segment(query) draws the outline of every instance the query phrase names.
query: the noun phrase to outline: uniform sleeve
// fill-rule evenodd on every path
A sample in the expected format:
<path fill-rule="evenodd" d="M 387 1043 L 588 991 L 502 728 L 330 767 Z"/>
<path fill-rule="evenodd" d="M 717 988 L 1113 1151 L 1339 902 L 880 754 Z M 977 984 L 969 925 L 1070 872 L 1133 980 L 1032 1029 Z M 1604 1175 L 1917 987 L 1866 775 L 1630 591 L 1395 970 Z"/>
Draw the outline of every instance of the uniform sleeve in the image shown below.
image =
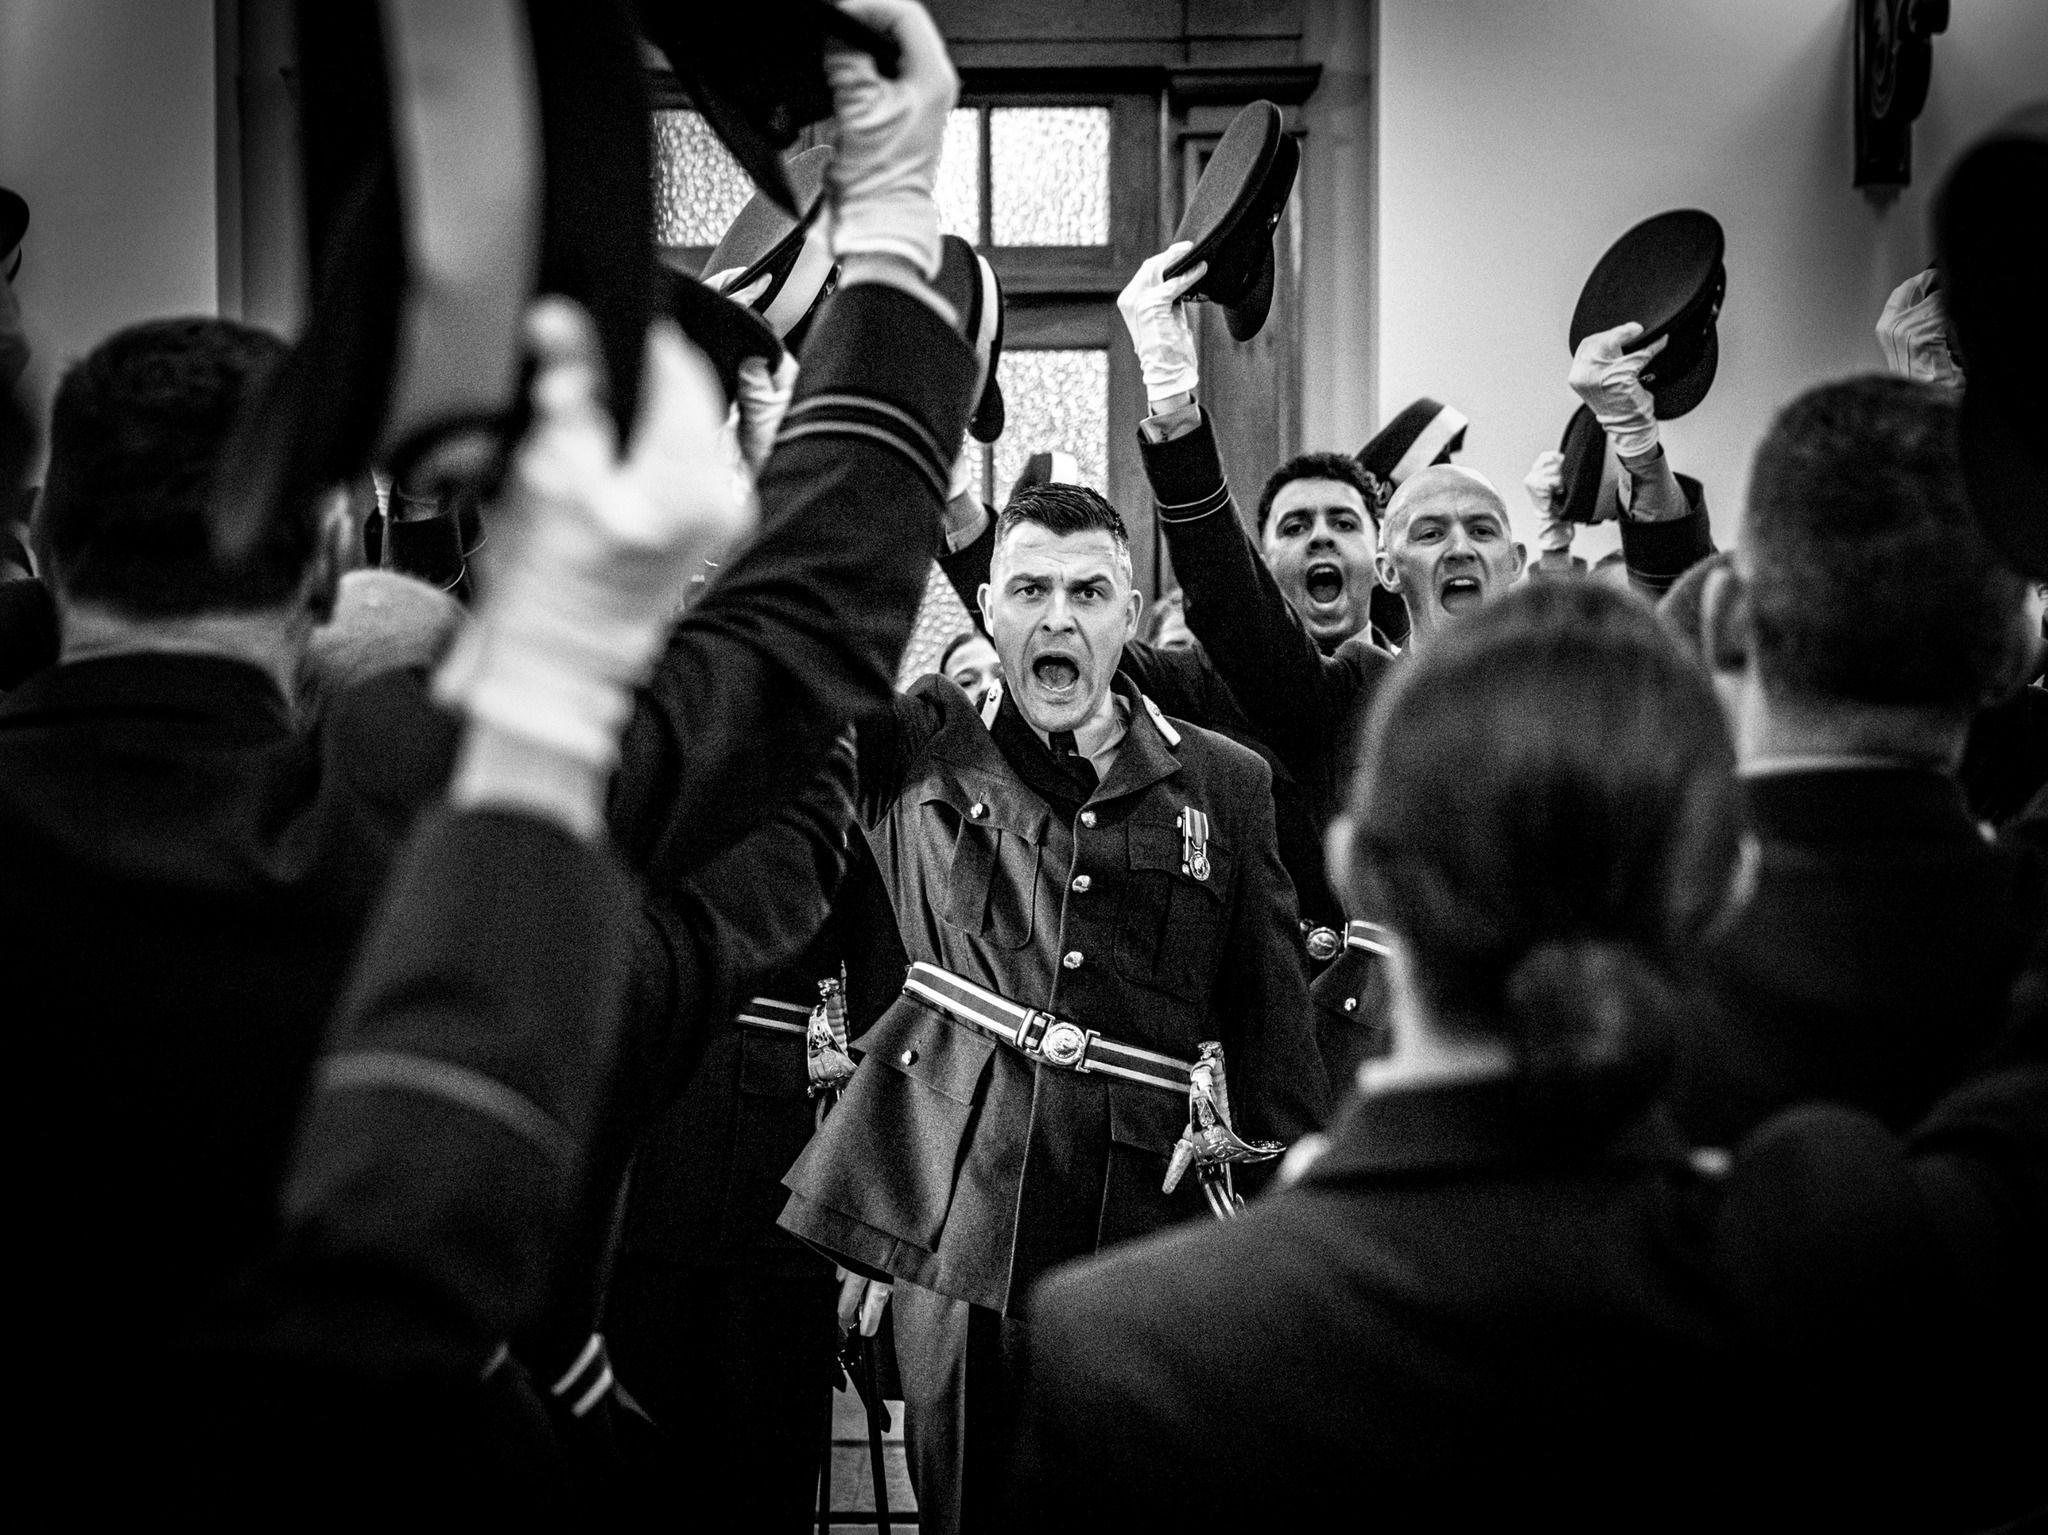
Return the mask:
<path fill-rule="evenodd" d="M 1687 506 L 1686 515 L 1658 522 L 1622 517 L 1619 524 L 1624 561 L 1631 584 L 1654 601 L 1668 591 L 1691 566 L 1715 552 L 1703 487 L 1697 479 L 1681 474 L 1676 476 Z"/>
<path fill-rule="evenodd" d="M 831 298 L 805 351 L 797 392 L 756 487 L 763 509 L 762 528 L 675 629 L 627 731 L 610 811 L 614 835 L 636 867 L 659 847 L 674 869 L 697 867 L 733 844 L 803 788 L 845 724 L 887 704 L 936 548 L 954 446 L 964 430 L 975 364 L 969 348 L 926 304 L 886 286 L 860 283 Z"/>
<path fill-rule="evenodd" d="M 1195 430 L 1161 443 L 1140 436 L 1141 450 L 1176 573 L 1185 592 L 1188 623 L 1255 730 L 1296 773 L 1308 771 L 1349 717 L 1357 692 L 1353 670 L 1343 662 L 1323 656 L 1294 613 L 1243 529 L 1218 457 L 1212 421 L 1205 411 Z"/>
<path fill-rule="evenodd" d="M 1328 1081 L 1316 1044 L 1306 979 L 1297 941 L 1297 905 L 1292 883 L 1279 859 L 1269 773 L 1262 762 L 1254 764 L 1255 778 L 1239 796 L 1244 812 L 1233 908 L 1223 1006 L 1227 1020 L 1226 1061 L 1236 1130 L 1245 1137 L 1291 1142 L 1325 1121 L 1329 1095 Z M 1253 1173 L 1254 1186 L 1271 1173 Z"/>

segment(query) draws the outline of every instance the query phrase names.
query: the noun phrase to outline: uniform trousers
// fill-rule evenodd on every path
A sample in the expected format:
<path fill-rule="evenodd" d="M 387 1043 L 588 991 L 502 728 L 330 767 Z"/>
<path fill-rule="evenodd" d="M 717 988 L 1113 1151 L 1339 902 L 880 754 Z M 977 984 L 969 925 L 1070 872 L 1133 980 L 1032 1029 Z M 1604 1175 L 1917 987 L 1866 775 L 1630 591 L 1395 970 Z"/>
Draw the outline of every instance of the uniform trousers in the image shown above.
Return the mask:
<path fill-rule="evenodd" d="M 737 1268 L 684 1267 L 627 1254 L 612 1282 L 606 1336 L 619 1380 L 662 1429 L 633 1473 L 637 1504 L 675 1526 L 791 1532 L 814 1529 L 820 1469 L 830 1430 L 837 1336 L 835 1283 L 829 1271 L 817 1276 L 762 1275 Z"/>
<path fill-rule="evenodd" d="M 924 1535 L 975 1535 L 1004 1528 L 1008 1517 L 1003 1497 L 1015 1402 L 1006 1351 L 1014 1345 L 1015 1325 L 997 1312 L 899 1281 L 892 1296 L 897 1363 L 903 1392 L 906 1457 Z"/>

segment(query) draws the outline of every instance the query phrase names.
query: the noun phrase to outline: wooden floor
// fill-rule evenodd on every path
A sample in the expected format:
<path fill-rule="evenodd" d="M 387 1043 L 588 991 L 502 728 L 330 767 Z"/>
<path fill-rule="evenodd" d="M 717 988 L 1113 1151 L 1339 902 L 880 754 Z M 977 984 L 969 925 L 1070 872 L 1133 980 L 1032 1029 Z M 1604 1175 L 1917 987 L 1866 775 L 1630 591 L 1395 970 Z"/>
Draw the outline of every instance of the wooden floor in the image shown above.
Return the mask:
<path fill-rule="evenodd" d="M 834 1531 L 870 1531 L 876 1528 L 873 1518 L 874 1501 L 865 1413 L 854 1393 L 848 1389 L 834 1394 L 833 1440 L 830 1469 L 831 1509 L 853 1517 L 833 1521 L 829 1528 Z M 885 1479 L 893 1528 L 915 1529 L 915 1502 L 908 1479 L 902 1441 L 902 1404 L 889 1403 L 891 1426 L 885 1437 Z"/>

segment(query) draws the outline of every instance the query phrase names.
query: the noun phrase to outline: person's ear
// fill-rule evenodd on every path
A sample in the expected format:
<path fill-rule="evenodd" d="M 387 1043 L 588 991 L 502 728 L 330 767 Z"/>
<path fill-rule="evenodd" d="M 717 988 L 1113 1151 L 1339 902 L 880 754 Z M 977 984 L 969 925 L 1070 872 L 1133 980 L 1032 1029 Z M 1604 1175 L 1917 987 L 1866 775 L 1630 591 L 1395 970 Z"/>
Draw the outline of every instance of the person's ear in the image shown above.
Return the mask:
<path fill-rule="evenodd" d="M 989 635 L 993 642 L 994 628 L 992 612 L 991 587 L 989 583 L 985 582 L 978 587 L 976 595 L 976 603 L 980 614 L 983 631 Z"/>
<path fill-rule="evenodd" d="M 1702 591 L 1700 617 L 1700 646 L 1710 671 L 1719 674 L 1746 672 L 1749 666 L 1751 645 L 1749 605 L 1746 584 L 1732 566 L 1724 565 L 1709 573 Z"/>
<path fill-rule="evenodd" d="M 1388 553 L 1381 551 L 1374 555 L 1374 573 L 1379 585 L 1391 594 L 1400 595 L 1400 586 L 1397 568 Z"/>
<path fill-rule="evenodd" d="M 1515 563 L 1512 579 L 1518 579 L 1526 571 L 1528 564 L 1528 558 L 1526 546 L 1522 542 L 1517 541 L 1512 544 L 1515 556 Z"/>
<path fill-rule="evenodd" d="M 1126 631 L 1124 638 L 1127 642 L 1137 634 L 1145 600 L 1143 593 L 1133 586 L 1128 595 L 1128 609 Z"/>

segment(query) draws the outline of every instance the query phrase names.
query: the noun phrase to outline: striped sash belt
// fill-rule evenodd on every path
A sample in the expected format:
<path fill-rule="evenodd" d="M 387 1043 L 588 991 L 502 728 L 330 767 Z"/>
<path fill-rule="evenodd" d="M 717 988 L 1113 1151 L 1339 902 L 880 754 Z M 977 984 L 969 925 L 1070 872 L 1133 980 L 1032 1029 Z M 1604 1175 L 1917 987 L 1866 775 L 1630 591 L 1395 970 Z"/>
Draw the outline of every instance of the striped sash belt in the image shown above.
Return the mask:
<path fill-rule="evenodd" d="M 811 1007 L 771 998 L 757 996 L 750 999 L 736 1016 L 736 1022 L 742 1026 L 802 1037 L 806 1035 L 812 1011 Z"/>
<path fill-rule="evenodd" d="M 1190 1088 L 1191 1063 L 1121 1043 L 1042 1010 L 1028 1008 L 942 968 L 923 962 L 912 962 L 906 978 L 905 991 L 930 1003 L 965 1025 L 990 1036 L 1036 1060 L 1075 1073 L 1101 1073 L 1186 1096 Z"/>
<path fill-rule="evenodd" d="M 1388 954 L 1388 931 L 1381 925 L 1361 920 L 1347 921 L 1344 941 L 1346 949 L 1361 949 L 1383 958 Z"/>

